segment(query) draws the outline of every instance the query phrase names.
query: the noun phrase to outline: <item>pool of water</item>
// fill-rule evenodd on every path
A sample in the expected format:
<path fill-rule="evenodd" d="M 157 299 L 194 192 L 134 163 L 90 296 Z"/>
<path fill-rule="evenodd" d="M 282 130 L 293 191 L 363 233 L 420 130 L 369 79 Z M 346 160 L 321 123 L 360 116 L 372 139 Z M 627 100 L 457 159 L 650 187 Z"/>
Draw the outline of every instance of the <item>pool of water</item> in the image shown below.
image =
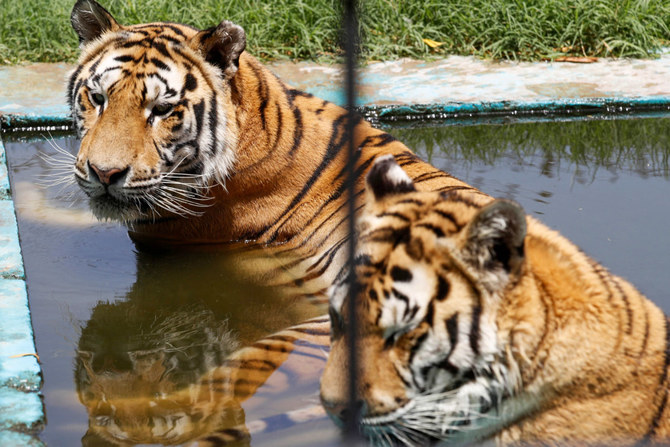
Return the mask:
<path fill-rule="evenodd" d="M 77 141 L 68 135 L 13 137 L 5 139 L 17 212 L 37 347 L 43 366 L 47 427 L 41 437 L 50 445 L 113 445 L 91 426 L 86 407 L 97 393 L 130 379 L 123 374 L 150 375 L 153 360 L 169 351 L 175 367 L 165 376 L 178 387 L 194 381 L 207 369 L 220 363 L 232 349 L 322 311 L 321 306 L 278 296 L 266 287 L 238 280 L 228 254 L 209 251 L 148 253 L 136 248 L 120 225 L 96 221 L 88 212 L 85 200 L 75 187 L 37 187 L 63 175 L 61 169 L 43 155 L 58 156 L 54 145 L 76 153 Z M 388 129 L 394 135 L 432 163 L 492 195 L 516 200 L 529 212 L 568 237 L 614 272 L 628 279 L 670 314 L 670 278 L 670 233 L 667 229 L 670 209 L 666 204 L 670 193 L 670 117 L 661 118 L 459 126 L 437 126 Z M 301 377 L 301 362 L 290 361 L 267 382 L 267 388 L 242 404 L 245 421 L 317 404 L 318 371 Z M 340 435 L 328 420 L 319 420 L 252 439 L 251 446 L 340 445 Z"/>

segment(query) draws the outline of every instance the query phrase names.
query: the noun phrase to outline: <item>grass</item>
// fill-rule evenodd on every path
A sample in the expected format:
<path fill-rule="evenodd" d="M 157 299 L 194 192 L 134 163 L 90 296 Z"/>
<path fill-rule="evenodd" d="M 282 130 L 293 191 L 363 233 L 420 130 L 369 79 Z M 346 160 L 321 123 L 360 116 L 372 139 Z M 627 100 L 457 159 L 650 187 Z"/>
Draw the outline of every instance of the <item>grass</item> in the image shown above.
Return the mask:
<path fill-rule="evenodd" d="M 428 58 L 450 54 L 474 55 L 486 58 L 524 60 L 549 59 L 564 55 L 610 57 L 653 57 L 659 49 L 670 44 L 670 1 L 661 0 L 360 0 L 360 26 L 363 39 L 361 55 L 364 60 L 386 60 L 401 57 Z M 185 0 L 102 0 L 103 5 L 123 24 L 153 21 L 173 21 L 206 28 L 226 18 L 241 25 L 247 30 L 249 51 L 265 60 L 284 59 L 333 60 L 339 55 L 340 0 Z M 0 0 L 0 63 L 75 61 L 77 42 L 69 23 L 69 16 L 74 0 Z"/>

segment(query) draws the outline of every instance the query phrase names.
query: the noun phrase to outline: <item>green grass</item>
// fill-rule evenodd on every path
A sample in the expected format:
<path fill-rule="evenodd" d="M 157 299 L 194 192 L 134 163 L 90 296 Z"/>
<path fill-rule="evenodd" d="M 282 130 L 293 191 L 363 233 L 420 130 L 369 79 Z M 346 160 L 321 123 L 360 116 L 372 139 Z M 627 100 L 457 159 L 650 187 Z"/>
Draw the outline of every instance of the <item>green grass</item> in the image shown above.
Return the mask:
<path fill-rule="evenodd" d="M 630 57 L 651 57 L 662 47 L 670 44 L 670 0 L 361 0 L 362 58 L 366 60 L 386 60 L 401 57 L 429 58 L 448 54 L 475 55 L 485 58 L 535 60 L 567 55 Z M 243 26 L 247 30 L 249 51 L 265 60 L 287 59 L 334 60 L 338 55 L 340 0 L 145 0 L 102 0 L 103 5 L 123 24 L 163 20 L 185 23 L 202 28 L 210 27 L 223 19 L 229 19 Z M 0 0 L 0 63 L 17 63 L 25 61 L 75 61 L 77 41 L 69 23 L 69 16 L 74 0 Z M 435 48 L 428 46 L 423 39 L 429 39 L 441 44 Z"/>

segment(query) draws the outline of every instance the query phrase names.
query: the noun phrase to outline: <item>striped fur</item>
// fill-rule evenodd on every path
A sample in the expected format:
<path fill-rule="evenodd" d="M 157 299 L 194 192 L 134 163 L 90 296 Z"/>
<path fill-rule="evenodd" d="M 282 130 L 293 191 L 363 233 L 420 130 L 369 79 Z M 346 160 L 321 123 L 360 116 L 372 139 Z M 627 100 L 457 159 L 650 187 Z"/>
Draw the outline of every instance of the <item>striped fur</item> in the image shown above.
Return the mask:
<path fill-rule="evenodd" d="M 390 157 L 377 162 L 368 176 L 369 200 L 360 220 L 360 251 L 354 274 L 358 283 L 359 371 L 358 391 L 362 405 L 362 431 L 379 445 L 425 445 L 430 439 L 464 443 L 495 437 L 502 445 L 626 445 L 669 441 L 670 415 L 668 404 L 670 352 L 668 342 L 670 328 L 663 313 L 626 281 L 610 273 L 568 241 L 525 214 L 518 204 L 464 191 L 445 193 L 416 191 L 412 181 Z M 346 408 L 348 351 L 347 326 L 347 275 L 341 275 L 331 290 L 332 349 L 321 382 L 321 400 L 332 418 L 339 422 Z"/>
<path fill-rule="evenodd" d="M 471 187 L 418 159 L 405 145 L 336 105 L 294 89 L 281 81 L 245 51 L 243 29 L 227 21 L 204 32 L 179 24 L 161 23 L 127 26 L 119 25 L 106 10 L 92 0 L 79 0 L 73 11 L 73 25 L 80 35 L 82 51 L 78 66 L 70 76 L 68 94 L 75 126 L 82 139 L 75 166 L 76 179 L 90 198 L 91 208 L 99 218 L 125 222 L 134 240 L 146 244 L 168 244 L 252 242 L 279 247 L 274 254 L 291 261 L 291 282 L 301 285 L 319 279 L 323 285 L 311 289 L 324 291 L 343 264 L 347 238 L 345 172 L 347 145 L 346 120 L 355 119 L 356 171 L 356 197 L 358 209 L 362 206 L 364 177 L 376 156 L 392 153 L 422 191 Z"/>

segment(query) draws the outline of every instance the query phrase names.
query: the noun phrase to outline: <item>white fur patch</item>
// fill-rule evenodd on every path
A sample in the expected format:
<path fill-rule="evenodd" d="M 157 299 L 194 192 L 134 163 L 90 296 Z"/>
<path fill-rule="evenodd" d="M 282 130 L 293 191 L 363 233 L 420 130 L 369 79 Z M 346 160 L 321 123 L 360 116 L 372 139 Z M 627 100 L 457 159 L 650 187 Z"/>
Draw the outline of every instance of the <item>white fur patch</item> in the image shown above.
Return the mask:
<path fill-rule="evenodd" d="M 330 302 L 330 306 L 337 312 L 341 314 L 344 301 L 348 294 L 348 286 L 345 282 L 345 284 L 336 284 L 330 287 L 328 291 L 329 298 Z"/>
<path fill-rule="evenodd" d="M 385 176 L 389 181 L 395 185 L 406 184 L 412 184 L 412 180 L 402 168 L 399 165 L 395 164 L 385 172 Z"/>
<path fill-rule="evenodd" d="M 429 268 L 421 264 L 417 264 L 409 270 L 412 275 L 411 281 L 393 281 L 389 297 L 386 299 L 382 308 L 382 314 L 379 323 L 380 327 L 393 331 L 416 326 L 425 316 L 430 302 L 435 292 L 435 277 L 429 273 Z M 400 293 L 398 294 L 394 293 L 394 290 Z M 404 298 L 408 298 L 406 302 Z M 417 308 L 416 312 L 413 310 Z"/>

